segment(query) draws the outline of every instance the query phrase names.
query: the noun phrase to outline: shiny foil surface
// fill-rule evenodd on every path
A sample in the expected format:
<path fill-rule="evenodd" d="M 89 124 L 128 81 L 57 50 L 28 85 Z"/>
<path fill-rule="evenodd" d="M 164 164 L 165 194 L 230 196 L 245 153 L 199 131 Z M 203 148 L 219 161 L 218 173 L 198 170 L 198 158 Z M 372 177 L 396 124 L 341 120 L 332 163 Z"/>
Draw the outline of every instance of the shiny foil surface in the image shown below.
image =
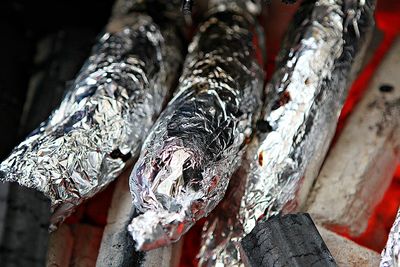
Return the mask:
<path fill-rule="evenodd" d="M 240 241 L 241 235 L 237 234 L 243 232 L 243 227 L 237 218 L 240 207 L 241 198 L 245 190 L 246 180 L 253 157 L 253 156 L 257 151 L 259 145 L 258 138 L 253 138 L 246 151 L 239 169 L 233 174 L 224 198 L 207 218 L 205 225 L 203 226 L 201 251 L 199 253 L 199 266 L 212 266 L 216 265 L 221 266 L 234 266 L 240 262 L 240 255 L 237 253 L 224 254 L 227 256 L 221 260 L 216 261 L 216 252 L 224 250 L 236 252 L 236 244 Z"/>
<path fill-rule="evenodd" d="M 254 228 L 259 218 L 293 210 L 304 200 L 308 191 L 317 175 L 334 133 L 338 117 L 350 84 L 359 67 L 365 46 L 368 42 L 373 23 L 373 1 L 355 0 L 320 0 L 318 1 L 304 1 L 296 15 L 288 32 L 277 62 L 277 68 L 270 83 L 266 87 L 266 102 L 263 109 L 264 120 L 259 123 L 264 124 L 264 131 L 258 131 L 259 146 L 252 158 L 243 195 L 234 195 L 241 200 L 225 199 L 230 203 L 239 203 L 238 212 L 234 214 L 228 220 L 218 215 L 206 224 L 217 229 L 225 229 L 220 224 L 230 227 L 235 224 L 235 232 L 228 235 L 206 226 L 204 230 L 200 257 L 202 266 L 241 265 L 238 243 L 243 236 Z"/>
<path fill-rule="evenodd" d="M 263 84 L 263 72 L 256 60 L 252 33 L 253 23 L 249 14 L 233 1 L 218 1 L 216 5 L 211 6 L 207 17 L 200 25 L 198 31 L 190 45 L 177 93 L 155 124 L 145 142 L 140 156 L 130 177 L 130 184 L 134 205 L 141 214 L 132 221 L 128 228 L 139 250 L 151 249 L 176 241 L 199 219 L 207 215 L 223 197 L 231 175 L 239 166 L 244 149 L 252 133 L 253 122 L 257 119 L 260 106 Z"/>
<path fill-rule="evenodd" d="M 99 191 L 119 175 L 130 159 L 139 153 L 141 145 L 167 97 L 181 62 L 180 42 L 173 26 L 161 29 L 150 16 L 143 13 L 131 13 L 126 16 L 118 16 L 113 18 L 93 49 L 90 57 L 80 71 L 57 110 L 22 142 L 0 166 L 0 181 L 15 181 L 24 186 L 37 189 L 50 198 L 54 212 L 52 220 L 53 225 L 59 222 L 77 205 Z"/>
<path fill-rule="evenodd" d="M 400 209 L 398 212 L 395 220 L 389 234 L 386 246 L 382 252 L 381 254 L 381 258 L 380 267 L 396 267 L 400 266 Z"/>

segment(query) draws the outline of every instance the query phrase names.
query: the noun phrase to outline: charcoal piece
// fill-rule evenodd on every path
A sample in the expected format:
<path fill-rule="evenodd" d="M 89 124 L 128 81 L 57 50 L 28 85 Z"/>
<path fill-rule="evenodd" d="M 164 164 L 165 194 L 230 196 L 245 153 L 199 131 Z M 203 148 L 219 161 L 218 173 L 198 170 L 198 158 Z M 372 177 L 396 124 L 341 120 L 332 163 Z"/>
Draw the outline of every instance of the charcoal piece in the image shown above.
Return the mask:
<path fill-rule="evenodd" d="M 9 267 L 26 266 L 37 267 L 45 266 L 49 234 L 48 230 L 50 218 L 50 201 L 39 192 L 33 189 L 22 187 L 15 183 L 9 184 L 1 184 L 2 188 L 8 185 L 8 190 L 0 200 L 2 205 L 8 207 L 0 224 L 3 226 L 0 243 L 0 262 L 2 267 Z"/>
<path fill-rule="evenodd" d="M 267 220 L 263 218 L 257 225 L 241 242 L 243 249 L 248 261 L 251 266 L 272 266 L 276 267 L 291 266 L 305 266 L 322 267 L 337 266 L 330 252 L 322 239 L 309 214 L 305 213 L 291 214 L 283 216 L 274 216 Z"/>
<path fill-rule="evenodd" d="M 99 254 L 96 265 L 100 267 L 107 266 L 111 267 L 124 266 L 144 266 L 146 252 L 135 251 L 135 244 L 128 231 L 127 228 L 132 219 L 136 216 L 135 210 L 132 206 L 130 209 L 125 211 L 123 215 L 119 217 L 109 226 L 107 226 L 103 235 L 102 242 L 99 252 Z M 127 192 L 129 193 L 129 189 L 127 188 Z"/>
<path fill-rule="evenodd" d="M 396 40 L 386 54 L 384 59 L 375 71 L 367 89 L 358 103 L 346 119 L 343 129 L 335 142 L 331 147 L 317 178 L 312 191 L 308 198 L 308 207 L 306 211 L 310 213 L 313 219 L 326 227 L 346 232 L 352 236 L 358 236 L 365 232 L 372 212 L 383 197 L 393 178 L 400 158 L 400 106 L 400 87 L 396 87 L 390 92 L 386 92 L 379 89 L 382 84 L 391 85 L 396 85 L 400 83 L 398 72 L 400 65 L 400 40 Z"/>
<path fill-rule="evenodd" d="M 127 170 L 119 177 L 114 190 L 111 204 L 108 210 L 107 221 L 107 225 L 105 226 L 97 259 L 96 266 L 101 267 L 135 266 L 134 267 L 142 266 L 145 261 L 146 253 L 135 251 L 135 244 L 128 231 L 128 225 L 134 217 L 138 215 L 131 203 L 131 198 L 128 181 L 128 176 L 131 170 Z"/>

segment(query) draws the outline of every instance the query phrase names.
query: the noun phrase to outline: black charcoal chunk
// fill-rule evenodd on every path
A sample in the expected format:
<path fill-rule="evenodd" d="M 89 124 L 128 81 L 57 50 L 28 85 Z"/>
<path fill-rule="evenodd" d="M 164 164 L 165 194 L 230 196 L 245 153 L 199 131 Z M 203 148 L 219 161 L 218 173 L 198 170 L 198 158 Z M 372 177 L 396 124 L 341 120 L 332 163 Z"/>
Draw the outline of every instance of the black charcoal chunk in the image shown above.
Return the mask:
<path fill-rule="evenodd" d="M 301 213 L 297 214 L 291 214 L 283 216 L 274 216 L 268 219 L 261 220 L 252 231 L 242 240 L 241 244 L 244 251 L 244 261 L 248 261 L 250 265 L 255 267 L 261 266 L 282 267 L 286 266 L 313 267 L 330 267 L 337 266 L 331 254 L 320 235 L 311 218 L 308 213 Z"/>
<path fill-rule="evenodd" d="M 49 235 L 48 229 L 50 218 L 50 201 L 42 194 L 33 189 L 23 187 L 15 183 L 8 184 L 6 183 L 0 185 L 3 189 L 7 188 L 0 199 L 0 204 L 7 207 L 1 219 L 0 252 L 0 262 L 2 267 L 15 267 L 24 266 L 37 267 L 46 266 L 46 259 Z"/>
<path fill-rule="evenodd" d="M 103 235 L 102 243 L 97 260 L 96 266 L 101 267 L 109 267 L 128 266 L 137 267 L 146 266 L 145 263 L 146 252 L 137 251 L 135 248 L 135 244 L 128 231 L 127 228 L 132 219 L 138 215 L 133 206 L 125 216 L 119 216 L 117 226 L 112 226 L 112 230 L 107 231 L 107 227 Z"/>

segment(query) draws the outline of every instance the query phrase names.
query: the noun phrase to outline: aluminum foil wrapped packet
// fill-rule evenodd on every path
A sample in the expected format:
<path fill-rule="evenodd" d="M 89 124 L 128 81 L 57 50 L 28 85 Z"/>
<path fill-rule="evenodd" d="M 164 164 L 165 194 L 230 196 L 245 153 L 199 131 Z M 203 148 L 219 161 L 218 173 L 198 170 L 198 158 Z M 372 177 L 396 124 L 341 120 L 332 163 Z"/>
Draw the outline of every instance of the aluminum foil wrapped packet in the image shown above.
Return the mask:
<path fill-rule="evenodd" d="M 133 219 L 128 229 L 136 243 L 137 249 L 144 250 L 152 249 L 176 241 L 199 219 L 207 215 L 223 197 L 231 175 L 238 167 L 247 142 L 251 135 L 253 123 L 257 119 L 261 102 L 263 83 L 263 72 L 256 58 L 252 31 L 255 23 L 250 15 L 241 6 L 242 1 L 215 1 L 189 47 L 189 51 L 184 66 L 177 93 L 155 124 L 144 144 L 139 158 L 130 177 L 130 185 L 134 205 L 141 215 Z"/>
<path fill-rule="evenodd" d="M 199 254 L 199 266 L 212 266 L 216 265 L 221 266 L 233 266 L 240 262 L 240 255 L 232 253 L 228 255 L 230 257 L 220 261 L 216 262 L 216 251 L 223 249 L 230 251 L 236 251 L 235 244 L 239 241 L 241 236 L 236 235 L 243 232 L 243 227 L 237 218 L 237 215 L 239 211 L 241 199 L 245 190 L 246 180 L 253 157 L 256 152 L 259 145 L 258 138 L 253 138 L 251 142 L 248 146 L 242 160 L 242 163 L 238 170 L 233 174 L 224 198 L 207 218 L 205 225 L 203 226 L 201 250 Z"/>
<path fill-rule="evenodd" d="M 390 231 L 386 246 L 384 249 L 381 254 L 381 258 L 380 267 L 396 267 L 400 266 L 400 209 L 397 214 L 396 218 Z"/>
<path fill-rule="evenodd" d="M 293 210 L 303 203 L 314 179 L 317 175 L 335 131 L 338 117 L 350 84 L 359 68 L 362 56 L 369 39 L 373 23 L 374 1 L 354 0 L 319 0 L 317 1 L 304 1 L 294 18 L 283 45 L 277 64 L 277 69 L 266 89 L 266 101 L 263 111 L 264 118 L 259 123 L 265 131 L 257 133 L 259 145 L 252 158 L 243 193 L 234 195 L 236 199 L 225 199 L 230 203 L 240 203 L 236 210 L 228 219 L 221 216 L 224 212 L 220 211 L 211 217 L 204 230 L 200 257 L 202 266 L 224 265 L 240 265 L 239 240 L 254 228 L 259 218 Z M 221 229 L 231 228 L 233 232 L 228 235 Z"/>
<path fill-rule="evenodd" d="M 94 47 L 91 55 L 80 71 L 57 110 L 19 145 L 14 149 L 9 157 L 0 164 L 0 181 L 14 181 L 24 186 L 37 189 L 51 199 L 53 214 L 52 223 L 56 224 L 72 211 L 74 207 L 103 188 L 120 174 L 129 159 L 139 153 L 140 147 L 155 119 L 160 112 L 176 76 L 181 60 L 180 42 L 172 22 L 168 27 L 160 28 L 151 17 L 144 13 L 136 12 L 125 16 L 121 14 L 112 19 Z"/>

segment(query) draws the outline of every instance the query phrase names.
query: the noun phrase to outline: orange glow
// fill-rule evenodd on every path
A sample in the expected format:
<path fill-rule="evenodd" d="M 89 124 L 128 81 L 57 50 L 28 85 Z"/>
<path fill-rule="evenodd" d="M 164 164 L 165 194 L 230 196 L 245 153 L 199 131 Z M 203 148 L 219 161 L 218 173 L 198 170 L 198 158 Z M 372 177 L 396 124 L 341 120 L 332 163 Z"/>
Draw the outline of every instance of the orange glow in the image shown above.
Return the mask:
<path fill-rule="evenodd" d="M 334 142 L 339 134 L 340 134 L 343 127 L 347 118 L 355 106 L 364 94 L 368 84 L 373 76 L 374 73 L 378 67 L 384 56 L 390 47 L 394 40 L 394 36 L 385 34 L 383 40 L 377 49 L 374 55 L 371 60 L 360 74 L 353 84 L 349 92 L 349 94 L 341 112 L 335 136 Z"/>
<path fill-rule="evenodd" d="M 377 27 L 384 33 L 383 39 L 371 60 L 353 84 L 341 114 L 335 136 L 335 140 L 339 135 L 348 116 L 354 107 L 360 99 L 367 88 L 368 83 L 393 42 L 400 32 L 400 1 L 394 0 L 382 0 L 378 2 L 375 18 Z M 391 227 L 396 216 L 400 203 L 400 165 L 395 174 L 391 184 L 380 203 L 378 204 L 370 218 L 368 224 L 366 231 L 359 237 L 351 237 L 345 234 L 342 235 L 361 245 L 374 250 L 380 253 L 384 247 Z"/>
<path fill-rule="evenodd" d="M 360 236 L 355 238 L 343 235 L 359 244 L 374 250 L 380 253 L 384 247 L 391 227 L 396 216 L 398 209 L 400 205 L 400 166 L 399 166 L 389 188 L 381 201 L 377 206 L 374 211 L 369 220 L 367 230 Z"/>
<path fill-rule="evenodd" d="M 199 260 L 198 260 L 197 256 L 199 252 L 201 243 L 201 237 L 202 229 L 206 220 L 204 217 L 203 219 L 199 220 L 189 231 L 185 236 L 184 239 L 182 249 L 182 255 L 181 260 L 179 266 L 182 267 L 193 267 L 198 266 L 198 264 Z"/>

